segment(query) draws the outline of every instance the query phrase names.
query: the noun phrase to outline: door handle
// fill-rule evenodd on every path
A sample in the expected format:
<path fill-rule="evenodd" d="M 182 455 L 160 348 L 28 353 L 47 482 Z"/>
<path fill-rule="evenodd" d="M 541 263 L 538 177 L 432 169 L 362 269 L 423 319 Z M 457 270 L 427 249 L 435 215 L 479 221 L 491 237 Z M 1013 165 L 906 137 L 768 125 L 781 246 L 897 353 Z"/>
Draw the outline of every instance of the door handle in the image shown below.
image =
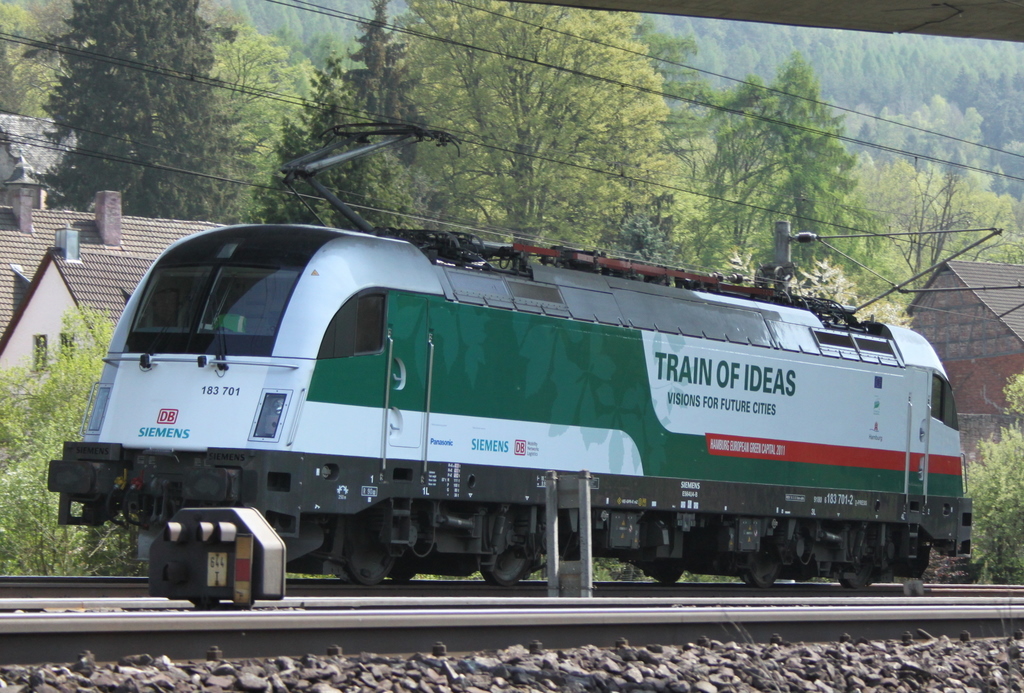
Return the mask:
<path fill-rule="evenodd" d="M 407 371 L 404 363 L 400 358 L 396 357 L 394 359 L 394 364 L 397 370 L 392 372 L 392 377 L 394 381 L 393 388 L 396 391 L 402 391 L 406 385 L 407 379 Z"/>

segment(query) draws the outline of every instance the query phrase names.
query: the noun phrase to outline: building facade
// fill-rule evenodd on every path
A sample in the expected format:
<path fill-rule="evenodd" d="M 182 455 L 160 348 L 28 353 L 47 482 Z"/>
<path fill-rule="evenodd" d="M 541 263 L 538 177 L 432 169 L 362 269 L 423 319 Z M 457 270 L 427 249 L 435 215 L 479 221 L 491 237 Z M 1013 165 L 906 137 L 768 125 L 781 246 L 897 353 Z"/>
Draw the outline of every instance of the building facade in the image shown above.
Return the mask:
<path fill-rule="evenodd" d="M 908 311 L 913 318 L 913 327 L 930 340 L 944 364 L 954 391 L 958 410 L 963 448 L 969 460 L 976 459 L 979 441 L 998 437 L 1002 427 L 1020 425 L 1019 417 L 1006 413 L 1007 404 L 1003 391 L 1009 377 L 1024 371 L 1024 265 L 979 262 L 949 261 L 936 270 L 923 291 L 916 296 Z"/>

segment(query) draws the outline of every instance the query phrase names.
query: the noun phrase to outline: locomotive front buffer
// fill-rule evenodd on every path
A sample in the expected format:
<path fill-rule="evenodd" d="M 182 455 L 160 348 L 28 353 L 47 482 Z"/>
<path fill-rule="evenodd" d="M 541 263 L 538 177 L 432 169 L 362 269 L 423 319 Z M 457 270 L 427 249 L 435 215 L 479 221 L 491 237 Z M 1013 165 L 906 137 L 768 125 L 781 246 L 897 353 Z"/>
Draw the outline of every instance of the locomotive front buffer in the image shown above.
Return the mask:
<path fill-rule="evenodd" d="M 188 600 L 201 607 L 212 608 L 227 600 L 241 608 L 251 607 L 255 600 L 281 600 L 285 595 L 286 545 L 256 509 L 228 507 L 224 508 L 187 508 L 178 511 L 166 525 L 162 534 L 151 546 L 149 564 L 149 583 L 151 596 Z"/>

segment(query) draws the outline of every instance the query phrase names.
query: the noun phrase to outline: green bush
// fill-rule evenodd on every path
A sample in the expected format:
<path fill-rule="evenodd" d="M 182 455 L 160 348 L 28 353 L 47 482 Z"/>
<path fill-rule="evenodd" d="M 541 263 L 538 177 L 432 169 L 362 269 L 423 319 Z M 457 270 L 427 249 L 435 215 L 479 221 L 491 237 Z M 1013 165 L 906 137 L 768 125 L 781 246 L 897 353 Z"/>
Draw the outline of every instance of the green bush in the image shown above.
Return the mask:
<path fill-rule="evenodd" d="M 57 494 L 47 492 L 46 481 L 49 460 L 61 458 L 63 442 L 78 439 L 81 422 L 92 384 L 99 378 L 113 326 L 104 313 L 79 307 L 64 314 L 61 346 L 53 353 L 42 355 L 45 367 L 35 371 L 30 366 L 18 366 L 0 370 L 0 574 L 15 575 L 137 574 L 142 567 L 132 560 L 132 533 L 117 527 L 88 528 L 57 525 Z"/>

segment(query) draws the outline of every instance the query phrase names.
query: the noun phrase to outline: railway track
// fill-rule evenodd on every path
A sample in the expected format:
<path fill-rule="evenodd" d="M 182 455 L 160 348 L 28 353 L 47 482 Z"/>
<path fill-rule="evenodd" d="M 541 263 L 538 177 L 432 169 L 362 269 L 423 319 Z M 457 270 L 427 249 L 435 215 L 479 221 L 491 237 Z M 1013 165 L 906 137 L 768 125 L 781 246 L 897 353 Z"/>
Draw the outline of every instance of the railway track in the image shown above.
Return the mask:
<path fill-rule="evenodd" d="M 838 594 L 866 596 L 900 596 L 906 591 L 902 584 L 880 584 L 852 592 L 831 583 L 780 583 L 770 590 L 751 588 L 741 583 L 681 583 L 665 586 L 650 582 L 601 582 L 595 584 L 595 598 L 653 597 L 696 598 L 713 597 L 736 598 L 790 597 L 795 598 L 813 598 Z M 547 585 L 542 581 L 525 581 L 512 588 L 497 587 L 477 580 L 423 580 L 402 584 L 386 582 L 371 588 L 328 579 L 289 579 L 286 593 L 291 597 L 500 597 L 546 597 Z M 147 578 L 121 577 L 68 577 L 0 576 L 0 599 L 68 598 L 73 599 L 100 598 L 128 598 L 148 596 Z M 1024 586 L 1004 585 L 964 585 L 924 584 L 923 595 L 934 597 L 1019 597 L 1024 601 Z"/>
<path fill-rule="evenodd" d="M 521 608 L 296 611 L 13 614 L 0 614 L 0 665 L 74 661 L 83 650 L 89 649 L 99 661 L 115 661 L 128 654 L 162 654 L 176 660 L 201 660 L 210 656 L 230 658 L 276 657 L 329 652 L 395 654 L 430 652 L 441 642 L 450 653 L 495 650 L 518 644 L 560 649 L 591 645 L 609 647 L 622 637 L 634 642 L 675 645 L 697 641 L 703 637 L 725 641 L 767 642 L 774 637 L 792 641 L 838 641 L 844 638 L 878 640 L 943 636 L 1006 637 L 1013 634 L 1024 619 L 1024 605 L 1005 604 L 1000 606 L 773 606 L 769 607 Z"/>
<path fill-rule="evenodd" d="M 777 636 L 790 641 L 836 641 L 846 636 L 873 640 L 941 636 L 1005 637 L 1013 634 L 1024 620 L 1024 587 L 928 586 L 924 597 L 906 598 L 898 586 L 882 586 L 856 595 L 826 584 L 782 597 L 785 588 L 754 599 L 746 589 L 707 591 L 700 597 L 671 594 L 656 597 L 610 597 L 585 600 L 536 598 L 531 596 L 456 597 L 452 596 L 297 596 L 250 611 L 203 612 L 187 609 L 188 604 L 136 597 L 43 598 L 30 600 L 6 597 L 0 603 L 0 665 L 74 661 L 82 650 L 91 650 L 99 661 L 115 661 L 128 654 L 166 655 L 175 660 L 201 660 L 210 656 L 240 658 L 369 651 L 381 654 L 429 653 L 441 642 L 449 652 L 494 650 L 516 645 L 567 649 L 587 644 L 608 647 L 623 638 L 638 643 L 683 644 L 703 638 L 764 643 Z M 116 581 L 110 584 L 126 590 L 130 582 Z"/>
<path fill-rule="evenodd" d="M 443 609 L 460 610 L 545 608 L 553 610 L 590 607 L 596 609 L 676 607 L 780 607 L 803 606 L 836 607 L 869 606 L 1000 606 L 1017 602 L 1024 604 L 1024 588 L 962 585 L 926 587 L 923 592 L 908 594 L 899 584 L 881 585 L 858 591 L 843 589 L 837 584 L 820 584 L 768 590 L 751 589 L 738 584 L 681 584 L 673 590 L 637 583 L 638 587 L 612 583 L 594 599 L 570 598 L 550 599 L 541 588 L 490 588 L 474 582 L 425 583 L 401 586 L 394 590 L 361 588 L 342 590 L 312 581 L 301 582 L 281 601 L 257 601 L 253 609 L 264 611 L 281 610 L 380 610 L 413 611 L 421 609 Z M 176 611 L 197 611 L 189 601 L 145 596 L 144 584 L 72 580 L 63 586 L 26 584 L 23 589 L 10 583 L 6 592 L 0 590 L 0 613 Z M 237 610 L 232 604 L 224 603 L 217 611 Z"/>

